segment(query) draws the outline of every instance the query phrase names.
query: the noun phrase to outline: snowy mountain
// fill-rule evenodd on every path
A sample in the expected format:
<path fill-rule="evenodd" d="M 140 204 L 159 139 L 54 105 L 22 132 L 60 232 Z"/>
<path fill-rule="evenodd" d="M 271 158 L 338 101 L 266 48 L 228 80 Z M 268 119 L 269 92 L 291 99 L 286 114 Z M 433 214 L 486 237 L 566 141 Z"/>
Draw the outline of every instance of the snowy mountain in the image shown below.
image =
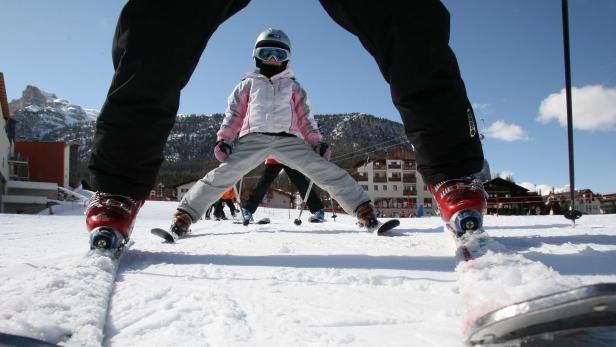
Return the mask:
<path fill-rule="evenodd" d="M 83 208 L 76 205 L 52 215 L 0 215 L 0 235 L 4 243 L 0 255 L 0 332 L 21 334 L 69 346 L 133 346 L 393 346 L 464 347 L 464 329 L 475 308 L 482 312 L 504 302 L 546 294 L 560 288 L 602 282 L 616 282 L 616 215 L 594 215 L 581 218 L 574 229 L 562 216 L 486 216 L 485 228 L 502 247 L 502 251 L 486 254 L 475 262 L 456 266 L 454 241 L 444 230 L 438 217 L 403 219 L 393 237 L 379 237 L 357 230 L 352 218 L 342 215 L 334 222 L 328 212 L 326 223 L 293 225 L 297 210 L 259 208 L 255 218 L 270 217 L 272 224 L 244 226 L 227 221 L 201 221 L 193 225 L 191 236 L 170 245 L 149 233 L 150 228 L 167 226 L 176 203 L 148 201 L 140 212 L 133 235 L 135 245 L 125 254 L 116 279 L 110 304 L 83 293 L 105 281 L 87 270 L 82 263 L 87 251 L 88 235 L 84 229 Z M 614 331 L 590 344 L 574 344 L 567 340 L 541 346 L 614 346 Z M 97 305 L 107 316 L 97 322 L 90 309 Z M 72 329 L 80 333 L 63 340 Z M 95 326 L 103 327 L 101 333 L 96 333 Z"/>
<path fill-rule="evenodd" d="M 22 93 L 21 99 L 12 100 L 9 104 L 10 112 L 17 121 L 16 130 L 17 137 L 29 139 L 34 138 L 45 138 L 48 133 L 56 129 L 79 123 L 94 121 L 98 115 L 98 111 L 90 109 L 85 109 L 64 99 L 58 98 L 55 94 L 43 91 L 34 86 L 28 85 Z"/>

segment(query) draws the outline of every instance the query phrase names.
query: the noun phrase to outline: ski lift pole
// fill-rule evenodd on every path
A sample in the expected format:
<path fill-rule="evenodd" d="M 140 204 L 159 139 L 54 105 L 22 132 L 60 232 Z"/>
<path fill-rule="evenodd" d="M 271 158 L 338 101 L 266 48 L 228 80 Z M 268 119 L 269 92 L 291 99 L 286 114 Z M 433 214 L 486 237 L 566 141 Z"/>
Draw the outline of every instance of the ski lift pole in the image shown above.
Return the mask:
<path fill-rule="evenodd" d="M 567 127 L 568 143 L 569 173 L 571 203 L 568 211 L 565 212 L 564 216 L 572 221 L 573 225 L 575 225 L 575 220 L 582 216 L 581 212 L 575 210 L 575 197 L 574 174 L 574 157 L 573 136 L 572 113 L 571 77 L 570 60 L 569 32 L 568 7 L 568 0 L 561 0 L 563 31 L 564 55 L 566 94 Z"/>

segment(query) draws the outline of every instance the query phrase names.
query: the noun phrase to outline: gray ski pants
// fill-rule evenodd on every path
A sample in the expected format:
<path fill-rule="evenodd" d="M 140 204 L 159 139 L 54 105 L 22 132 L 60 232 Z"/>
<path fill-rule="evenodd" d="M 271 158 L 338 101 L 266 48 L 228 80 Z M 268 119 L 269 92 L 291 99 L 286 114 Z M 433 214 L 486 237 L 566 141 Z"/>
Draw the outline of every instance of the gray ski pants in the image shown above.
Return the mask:
<path fill-rule="evenodd" d="M 320 187 L 328 192 L 348 214 L 353 215 L 358 206 L 371 200 L 362 187 L 343 169 L 334 164 L 329 162 L 313 151 L 304 141 L 297 137 L 286 137 L 257 133 L 253 133 L 240 138 L 239 143 L 229 157 L 215 169 L 207 173 L 205 177 L 197 181 L 185 195 L 177 208 L 189 213 L 193 221 L 197 221 L 211 204 L 220 198 L 223 193 L 233 185 L 244 175 L 259 165 L 267 158 L 272 157 L 284 164 L 302 173 Z"/>

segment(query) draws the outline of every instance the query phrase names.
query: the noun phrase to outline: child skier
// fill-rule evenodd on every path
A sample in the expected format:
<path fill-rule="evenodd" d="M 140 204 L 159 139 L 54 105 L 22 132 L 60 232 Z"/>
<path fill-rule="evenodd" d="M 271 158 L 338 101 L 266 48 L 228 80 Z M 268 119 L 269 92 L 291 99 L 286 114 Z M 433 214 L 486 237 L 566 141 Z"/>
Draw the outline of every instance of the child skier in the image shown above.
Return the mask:
<path fill-rule="evenodd" d="M 306 93 L 295 79 L 292 71 L 288 66 L 290 55 L 290 40 L 282 30 L 267 29 L 258 36 L 253 52 L 257 70 L 247 74 L 230 95 L 224 120 L 218 133 L 214 154 L 221 164 L 201 179 L 187 192 L 174 213 L 171 231 L 177 238 L 187 233 L 192 222 L 197 221 L 209 205 L 246 173 L 271 156 L 288 166 L 302 171 L 306 176 L 331 194 L 347 213 L 356 215 L 359 224 L 369 230 L 377 228 L 379 224 L 374 214 L 370 198 L 359 184 L 344 170 L 328 161 L 331 152 L 323 141 L 312 114 Z M 230 145 L 239 131 L 239 144 L 234 148 Z"/>

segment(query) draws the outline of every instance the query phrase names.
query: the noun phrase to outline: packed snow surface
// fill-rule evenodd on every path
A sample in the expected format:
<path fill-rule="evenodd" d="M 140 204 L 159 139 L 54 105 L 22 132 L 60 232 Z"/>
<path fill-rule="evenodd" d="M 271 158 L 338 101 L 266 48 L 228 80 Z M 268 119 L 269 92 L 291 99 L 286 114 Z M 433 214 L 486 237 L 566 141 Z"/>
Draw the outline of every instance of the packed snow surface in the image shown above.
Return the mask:
<path fill-rule="evenodd" d="M 351 217 L 341 214 L 335 223 L 328 212 L 326 223 L 310 224 L 305 213 L 304 223 L 299 226 L 292 224 L 299 211 L 260 208 L 254 218 L 270 217 L 272 224 L 245 226 L 228 221 L 202 221 L 192 226 L 192 235 L 169 245 L 148 232 L 153 227 L 167 227 L 177 202 L 147 202 L 139 215 L 132 238 L 136 242 L 124 255 L 117 274 L 108 311 L 105 288 L 112 280 L 106 260 L 88 257 L 88 235 L 84 226 L 83 208 L 78 203 L 58 209 L 54 215 L 18 215 L 0 214 L 0 233 L 3 243 L 0 260 L 0 332 L 20 334 L 66 345 L 153 346 L 463 346 L 467 326 L 479 315 L 503 305 L 580 285 L 616 281 L 616 215 L 583 216 L 574 228 L 561 216 L 485 217 L 486 230 L 493 238 L 490 251 L 473 262 L 456 263 L 454 241 L 444 230 L 438 217 L 403 219 L 392 237 L 379 237 L 359 230 Z M 103 271 L 92 272 L 92 263 Z M 102 335 L 96 331 L 104 324 Z"/>

